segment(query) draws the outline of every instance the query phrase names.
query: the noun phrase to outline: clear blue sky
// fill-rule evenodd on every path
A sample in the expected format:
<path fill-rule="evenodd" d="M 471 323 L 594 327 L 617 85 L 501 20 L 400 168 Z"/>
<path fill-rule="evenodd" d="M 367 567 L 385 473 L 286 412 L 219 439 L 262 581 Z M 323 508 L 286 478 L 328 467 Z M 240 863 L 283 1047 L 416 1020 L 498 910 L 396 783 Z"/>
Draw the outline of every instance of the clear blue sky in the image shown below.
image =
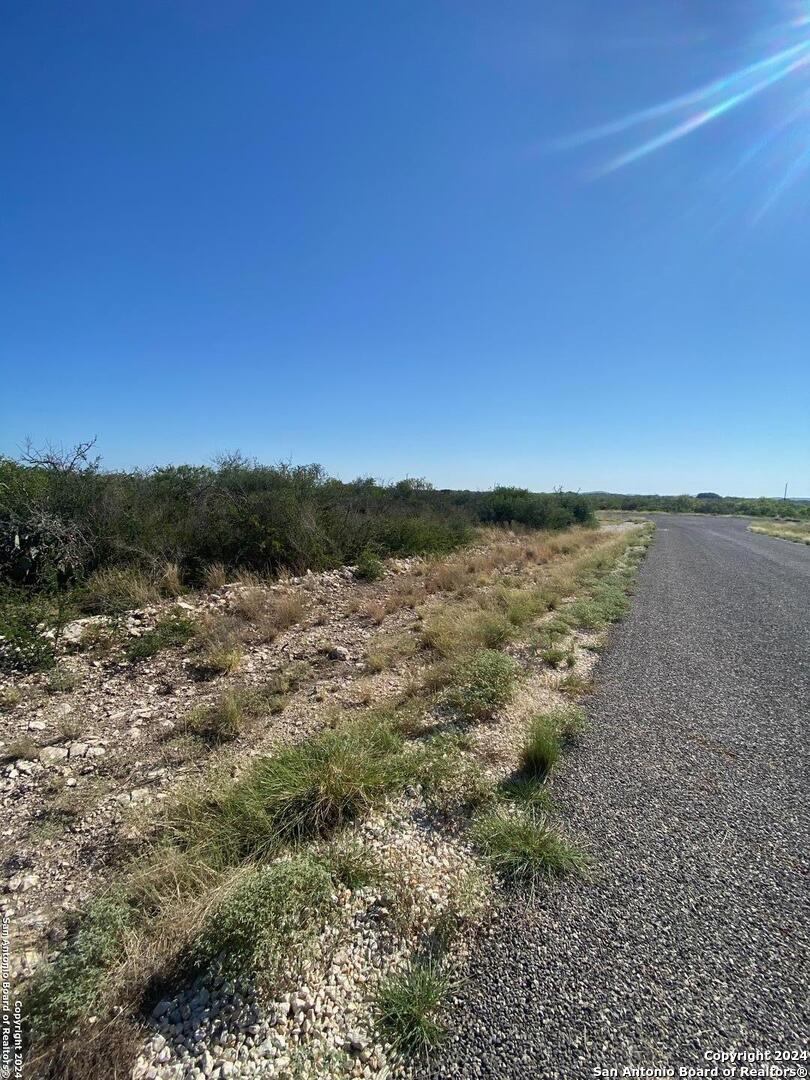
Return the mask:
<path fill-rule="evenodd" d="M 795 152 L 810 145 L 810 114 L 789 116 L 810 78 L 803 67 L 691 133 L 613 172 L 604 166 L 696 113 L 689 107 L 579 146 L 558 141 L 694 89 L 797 42 L 804 31 L 779 26 L 807 6 L 772 0 L 456 0 L 290 0 L 6 0 L 2 12 L 3 120 L 0 451 L 14 454 L 25 436 L 67 443 L 95 433 L 108 467 L 202 460 L 235 448 L 265 460 L 319 461 L 336 475 L 425 476 L 442 486 L 486 487 L 498 482 L 590 489 L 753 494 L 810 494 L 810 176 L 801 175 Z"/>

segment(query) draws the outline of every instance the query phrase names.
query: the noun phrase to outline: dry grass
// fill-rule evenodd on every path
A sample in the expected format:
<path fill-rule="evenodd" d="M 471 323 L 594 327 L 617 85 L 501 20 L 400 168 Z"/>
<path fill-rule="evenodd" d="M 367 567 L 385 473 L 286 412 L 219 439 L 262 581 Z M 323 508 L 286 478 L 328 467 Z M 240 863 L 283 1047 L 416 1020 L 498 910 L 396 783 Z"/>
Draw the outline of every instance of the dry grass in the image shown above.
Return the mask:
<path fill-rule="evenodd" d="M 279 595 L 269 592 L 263 587 L 254 585 L 241 590 L 234 597 L 230 606 L 231 612 L 244 621 L 252 624 L 263 641 L 271 641 L 280 633 L 302 621 L 306 614 L 306 605 L 300 594 L 292 592 Z"/>
<path fill-rule="evenodd" d="M 786 521 L 775 522 L 760 523 L 749 526 L 750 531 L 789 541 L 810 545 L 810 522 Z"/>
<path fill-rule="evenodd" d="M 228 576 L 226 568 L 224 564 L 220 562 L 215 562 L 206 567 L 203 577 L 205 587 L 208 591 L 215 592 L 222 588 L 228 581 Z"/>
<path fill-rule="evenodd" d="M 183 581 L 182 570 L 177 562 L 167 561 L 164 565 L 159 581 L 159 586 L 160 590 L 163 595 L 176 598 L 182 594 L 185 590 Z"/>
<path fill-rule="evenodd" d="M 134 567 L 121 568 L 115 567 L 108 567 L 96 571 L 91 575 L 83 589 L 82 605 L 86 610 L 103 613 L 113 613 L 150 606 L 160 602 L 161 594 L 158 583 L 142 571 Z"/>

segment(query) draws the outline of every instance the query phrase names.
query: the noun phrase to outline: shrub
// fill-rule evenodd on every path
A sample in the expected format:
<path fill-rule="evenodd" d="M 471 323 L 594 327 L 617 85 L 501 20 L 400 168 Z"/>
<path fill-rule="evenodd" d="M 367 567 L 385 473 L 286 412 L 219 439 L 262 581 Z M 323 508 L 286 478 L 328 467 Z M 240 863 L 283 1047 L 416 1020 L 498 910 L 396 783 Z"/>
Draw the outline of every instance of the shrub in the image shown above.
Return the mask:
<path fill-rule="evenodd" d="M 132 914 L 121 893 L 113 892 L 94 903 L 66 948 L 61 951 L 55 961 L 37 970 L 26 1003 L 26 1013 L 36 1038 L 40 1041 L 55 1030 L 67 1027 L 94 1011 L 102 1000 L 112 969 L 123 957 L 122 941 L 131 923 Z"/>
<path fill-rule="evenodd" d="M 361 553 L 356 566 L 355 575 L 357 578 L 371 582 L 381 579 L 384 574 L 384 565 L 381 559 L 371 549 L 366 548 Z"/>
<path fill-rule="evenodd" d="M 30 602 L 15 596 L 4 601 L 0 606 L 0 673 L 28 673 L 47 670 L 55 666 L 54 641 L 45 633 L 48 610 L 44 603 Z"/>
<path fill-rule="evenodd" d="M 481 649 L 461 658 L 452 669 L 449 682 L 442 695 L 443 703 L 457 710 L 465 719 L 476 720 L 489 717 L 511 699 L 520 668 L 513 659 L 505 654 L 488 649 Z"/>
<path fill-rule="evenodd" d="M 165 649 L 180 646 L 186 643 L 195 635 L 197 627 L 193 620 L 178 614 L 170 614 L 158 620 L 154 628 L 137 637 L 127 646 L 126 653 L 127 658 L 132 661 L 150 658 Z"/>
<path fill-rule="evenodd" d="M 193 709 L 184 720 L 185 733 L 197 736 L 212 744 L 217 744 L 234 740 L 242 734 L 246 724 L 262 715 L 280 712 L 285 704 L 281 695 L 263 688 L 240 688 L 225 690 L 214 704 Z"/>
<path fill-rule="evenodd" d="M 413 963 L 402 973 L 391 976 L 382 983 L 377 993 L 377 1008 L 380 1025 L 385 1035 L 402 1054 L 426 1053 L 438 1045 L 446 1032 L 437 1015 L 452 986 L 451 981 L 434 960 L 422 960 Z"/>
<path fill-rule="evenodd" d="M 254 971 L 272 980 L 283 972 L 286 979 L 293 976 L 291 966 L 296 959 L 300 960 L 308 942 L 322 928 L 333 905 L 333 883 L 328 868 L 308 854 L 298 854 L 268 866 L 247 868 L 238 874 L 233 885 L 213 911 L 190 951 L 193 958 L 199 966 L 214 964 L 234 976 Z"/>
<path fill-rule="evenodd" d="M 47 692 L 51 694 L 73 692 L 80 684 L 80 677 L 76 672 L 68 668 L 62 667 L 57 667 L 49 674 L 46 685 Z"/>
<path fill-rule="evenodd" d="M 473 828 L 473 838 L 495 871 L 514 883 L 535 886 L 540 882 L 562 874 L 581 869 L 584 865 L 583 857 L 554 831 L 543 816 L 530 811 L 512 812 L 497 809 L 477 819 Z"/>

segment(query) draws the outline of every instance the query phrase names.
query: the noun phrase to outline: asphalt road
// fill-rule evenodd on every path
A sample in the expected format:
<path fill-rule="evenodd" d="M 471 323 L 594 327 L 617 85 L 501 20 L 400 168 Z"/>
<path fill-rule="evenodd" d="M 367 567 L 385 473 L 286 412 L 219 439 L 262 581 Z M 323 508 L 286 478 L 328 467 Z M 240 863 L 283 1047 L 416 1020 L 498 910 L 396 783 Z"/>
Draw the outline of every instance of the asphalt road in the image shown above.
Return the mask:
<path fill-rule="evenodd" d="M 490 935 L 477 942 L 469 975 L 453 1014 L 451 1037 L 427 1074 L 438 1077 L 557 1078 L 568 1080 L 599 1075 L 596 1070 L 640 1066 L 711 1066 L 710 1055 L 733 1050 L 798 1051 L 810 1045 L 808 810 L 807 732 L 810 695 L 810 548 L 750 533 L 740 519 L 656 515 L 657 536 L 640 570 L 632 612 L 615 631 L 598 673 L 598 690 L 588 703 L 591 725 L 580 745 L 569 752 L 553 784 L 568 830 L 591 853 L 595 865 L 588 881 L 565 880 L 525 905 L 507 905 Z"/>

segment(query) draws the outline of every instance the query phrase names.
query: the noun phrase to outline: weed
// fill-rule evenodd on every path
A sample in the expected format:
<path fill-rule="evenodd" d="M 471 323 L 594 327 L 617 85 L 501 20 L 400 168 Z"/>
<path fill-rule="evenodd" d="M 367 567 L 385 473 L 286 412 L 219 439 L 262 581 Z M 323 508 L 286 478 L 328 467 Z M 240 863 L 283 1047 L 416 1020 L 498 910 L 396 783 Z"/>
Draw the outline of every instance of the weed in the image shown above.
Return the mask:
<path fill-rule="evenodd" d="M 481 649 L 459 659 L 450 671 L 449 681 L 442 695 L 443 703 L 455 709 L 467 720 L 478 720 L 490 717 L 511 699 L 520 668 L 516 662 L 505 654 L 488 649 Z"/>
<path fill-rule="evenodd" d="M 62 667 L 57 667 L 50 673 L 46 682 L 46 691 L 51 694 L 72 692 L 79 686 L 81 681 L 79 675 L 74 671 L 68 668 Z"/>
<path fill-rule="evenodd" d="M 26 1015 L 37 1037 L 41 1039 L 59 1028 L 68 1027 L 82 1017 L 91 1013 L 102 1000 L 105 988 L 111 978 L 110 971 L 121 958 L 123 939 L 131 923 L 132 913 L 120 892 L 112 892 L 94 903 L 67 948 L 63 949 L 53 963 L 38 969 L 26 1002 Z"/>
<path fill-rule="evenodd" d="M 0 751 L 0 760 L 7 762 L 14 762 L 20 760 L 36 760 L 38 756 L 39 748 L 33 739 L 27 735 L 22 735 L 5 745 Z"/>
<path fill-rule="evenodd" d="M 169 561 L 165 563 L 159 581 L 159 587 L 162 594 L 169 597 L 179 597 L 185 591 L 181 568 L 178 563 Z"/>
<path fill-rule="evenodd" d="M 381 1028 L 387 1037 L 401 1053 L 411 1055 L 428 1053 L 439 1044 L 446 1032 L 437 1015 L 453 983 L 434 960 L 414 961 L 404 972 L 391 976 L 382 983 L 377 993 L 377 1009 Z"/>
<path fill-rule="evenodd" d="M 247 723 L 263 715 L 281 712 L 285 700 L 278 694 L 260 687 L 250 688 L 234 688 L 223 691 L 216 702 L 209 706 L 200 706 L 189 713 L 184 722 L 184 732 L 199 737 L 212 745 L 234 740 L 242 734 Z"/>
<path fill-rule="evenodd" d="M 566 873 L 582 869 L 584 862 L 583 856 L 559 836 L 547 822 L 544 816 L 530 811 L 512 812 L 497 809 L 479 818 L 474 824 L 472 837 L 496 872 L 514 883 L 528 885 L 533 888 L 540 882 Z"/>
<path fill-rule="evenodd" d="M 126 650 L 126 656 L 131 661 L 147 659 L 168 648 L 180 646 L 188 642 L 196 634 L 196 625 L 194 621 L 183 615 L 173 613 L 160 618 L 154 628 L 145 632 L 130 643 Z"/>
<path fill-rule="evenodd" d="M 245 776 L 221 789 L 186 799 L 177 806 L 173 828 L 181 846 L 206 849 L 210 860 L 232 865 L 243 859 L 268 853 L 282 842 L 327 835 L 338 826 L 361 815 L 390 791 L 402 787 L 415 772 L 414 756 L 404 753 L 403 740 L 390 724 L 371 718 L 345 724 L 337 729 L 327 729 L 314 738 L 256 761 Z"/>
<path fill-rule="evenodd" d="M 207 566 L 203 574 L 203 582 L 207 591 L 214 592 L 219 590 L 228 582 L 228 576 L 226 568 L 224 564 L 220 562 L 214 562 Z"/>
<path fill-rule="evenodd" d="M 88 579 L 81 592 L 80 601 L 85 611 L 113 614 L 136 608 L 142 608 L 157 603 L 160 599 L 160 589 L 154 580 L 137 567 L 119 567 L 111 566 L 96 570 Z"/>
<path fill-rule="evenodd" d="M 288 979 L 293 975 L 292 966 L 296 959 L 300 960 L 308 943 L 323 926 L 333 906 L 333 883 L 328 868 L 308 854 L 299 854 L 278 861 L 269 866 L 247 867 L 236 875 L 234 882 L 214 909 L 190 951 L 198 966 L 215 965 L 230 974 L 242 974 L 246 969 L 273 980 L 283 972 Z"/>
<path fill-rule="evenodd" d="M 334 879 L 349 889 L 354 890 L 378 884 L 382 881 L 384 875 L 379 863 L 358 838 L 333 844 L 326 853 L 325 860 Z"/>
<path fill-rule="evenodd" d="M 11 710 L 21 703 L 24 695 L 21 688 L 10 686 L 0 690 L 0 710 Z"/>
<path fill-rule="evenodd" d="M 557 762 L 561 752 L 561 741 L 556 725 L 551 717 L 546 714 L 540 714 L 532 720 L 527 738 L 521 752 L 521 768 L 524 775 L 538 781 L 544 780 Z"/>
<path fill-rule="evenodd" d="M 582 677 L 572 672 L 561 680 L 557 686 L 558 691 L 567 697 L 576 698 L 593 692 L 594 686 L 593 680 Z"/>

